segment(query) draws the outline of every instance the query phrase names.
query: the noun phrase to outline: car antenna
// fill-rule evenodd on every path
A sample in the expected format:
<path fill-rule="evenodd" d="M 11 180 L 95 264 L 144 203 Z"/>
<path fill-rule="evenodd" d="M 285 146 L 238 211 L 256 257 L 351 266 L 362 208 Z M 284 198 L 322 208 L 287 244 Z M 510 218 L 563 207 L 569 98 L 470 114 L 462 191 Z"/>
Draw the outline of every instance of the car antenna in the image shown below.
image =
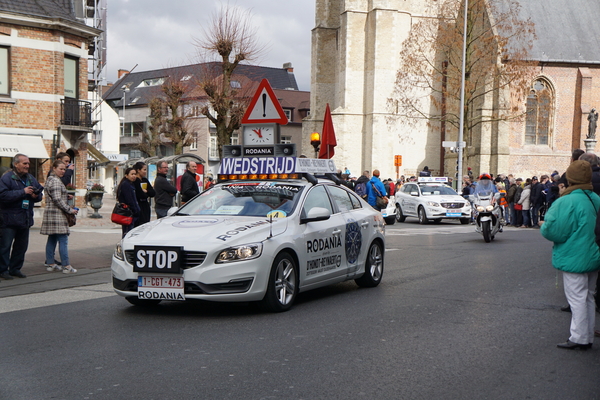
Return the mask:
<path fill-rule="evenodd" d="M 269 217 L 270 229 L 269 236 L 266 238 L 269 239 L 273 237 L 272 230 L 272 222 L 273 216 L 272 213 Z"/>

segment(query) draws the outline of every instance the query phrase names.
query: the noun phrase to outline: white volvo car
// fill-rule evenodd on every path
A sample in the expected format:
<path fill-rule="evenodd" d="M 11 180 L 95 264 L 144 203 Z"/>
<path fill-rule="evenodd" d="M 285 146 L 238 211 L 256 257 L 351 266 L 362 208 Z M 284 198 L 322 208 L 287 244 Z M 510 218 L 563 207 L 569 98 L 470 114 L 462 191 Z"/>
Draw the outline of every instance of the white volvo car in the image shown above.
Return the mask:
<path fill-rule="evenodd" d="M 169 216 L 143 225 L 129 232 L 116 247 L 112 261 L 112 279 L 115 292 L 134 305 L 154 305 L 164 300 L 200 299 L 225 302 L 258 301 L 265 309 L 276 312 L 289 310 L 299 292 L 352 279 L 361 287 L 376 287 L 381 281 L 384 267 L 385 231 L 383 217 L 352 191 L 330 179 L 321 179 L 303 171 L 299 165 L 308 161 L 286 157 L 272 158 L 253 158 L 251 163 L 228 162 L 221 165 L 219 184 L 197 196 L 179 209 L 171 209 Z M 331 160 L 313 160 L 317 163 Z"/>
<path fill-rule="evenodd" d="M 431 221 L 438 222 L 444 219 L 458 219 L 463 224 L 468 224 L 470 220 L 472 208 L 470 202 L 462 196 L 458 195 L 456 191 L 446 184 L 448 181 L 446 177 L 419 177 L 417 182 L 406 182 L 395 194 L 396 220 L 403 223 L 407 217 L 413 217 L 418 218 L 420 224 L 425 224 Z"/>

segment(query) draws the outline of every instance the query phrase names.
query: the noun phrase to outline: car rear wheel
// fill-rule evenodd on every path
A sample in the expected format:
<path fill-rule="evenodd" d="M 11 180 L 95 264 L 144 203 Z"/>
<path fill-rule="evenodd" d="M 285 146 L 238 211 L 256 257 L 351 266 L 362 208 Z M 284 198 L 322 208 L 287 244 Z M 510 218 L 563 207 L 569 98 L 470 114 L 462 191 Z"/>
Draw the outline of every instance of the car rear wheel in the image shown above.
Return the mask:
<path fill-rule="evenodd" d="M 133 305 L 146 307 L 150 307 L 157 306 L 161 301 L 162 300 L 141 299 L 137 297 L 126 297 L 125 299 L 131 304 Z"/>
<path fill-rule="evenodd" d="M 404 216 L 402 211 L 400 205 L 397 204 L 396 207 L 396 220 L 399 222 L 404 222 L 406 218 L 406 216 Z"/>
<path fill-rule="evenodd" d="M 294 258 L 286 252 L 281 252 L 275 259 L 270 274 L 266 293 L 260 305 L 264 310 L 272 312 L 281 312 L 289 310 L 292 306 L 298 292 L 298 269 Z"/>
<path fill-rule="evenodd" d="M 418 215 L 419 223 L 422 224 L 427 224 L 429 221 L 426 215 L 424 208 L 421 206 L 419 206 L 418 211 Z"/>
<path fill-rule="evenodd" d="M 373 242 L 368 250 L 365 266 L 365 273 L 359 278 L 355 280 L 358 286 L 363 287 L 376 287 L 381 282 L 384 268 L 384 258 L 381 245 L 377 242 Z"/>

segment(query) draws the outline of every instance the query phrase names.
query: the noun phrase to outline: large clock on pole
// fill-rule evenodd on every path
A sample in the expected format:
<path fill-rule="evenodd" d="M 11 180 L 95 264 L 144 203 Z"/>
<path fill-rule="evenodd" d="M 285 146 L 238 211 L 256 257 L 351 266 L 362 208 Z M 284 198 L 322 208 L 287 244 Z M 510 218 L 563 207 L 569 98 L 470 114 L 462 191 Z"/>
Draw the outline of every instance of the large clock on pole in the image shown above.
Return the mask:
<path fill-rule="evenodd" d="M 243 146 L 254 145 L 275 144 L 277 141 L 277 124 L 252 124 L 248 125 L 243 125 Z"/>

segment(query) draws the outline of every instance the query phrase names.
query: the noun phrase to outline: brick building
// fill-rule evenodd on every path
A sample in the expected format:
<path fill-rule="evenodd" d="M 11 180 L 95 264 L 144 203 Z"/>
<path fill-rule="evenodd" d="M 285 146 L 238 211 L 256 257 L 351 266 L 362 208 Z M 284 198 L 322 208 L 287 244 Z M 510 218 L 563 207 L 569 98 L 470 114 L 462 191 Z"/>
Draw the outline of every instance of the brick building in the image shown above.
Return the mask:
<path fill-rule="evenodd" d="M 32 162 L 30 171 L 43 183 L 52 158 L 58 151 L 68 151 L 75 163 L 74 184 L 79 189 L 85 188 L 88 150 L 89 144 L 87 138 L 93 127 L 91 103 L 84 100 L 88 98 L 88 68 L 89 44 L 101 31 L 89 26 L 76 17 L 75 0 L 2 0 L 0 4 L 0 167 L 4 171 L 10 167 L 13 155 L 23 153 L 29 156 Z M 80 205 L 84 192 L 79 191 L 77 199 Z"/>
<path fill-rule="evenodd" d="M 316 24 L 313 30 L 311 100 L 312 112 L 303 125 L 303 143 L 307 143 L 311 132 L 320 130 L 326 104 L 330 104 L 338 145 L 334 159 L 337 165 L 347 165 L 355 175 L 364 170 L 380 169 L 384 177 L 395 177 L 394 154 L 404 155 L 400 174 L 414 174 L 426 165 L 434 171 L 452 175 L 455 171 L 457 155 L 442 147 L 442 140 L 457 141 L 457 131 L 442 132 L 439 123 L 418 122 L 413 126 L 397 122 L 390 111 L 388 100 L 392 97 L 400 53 L 413 25 L 422 20 L 436 18 L 435 10 L 442 0 L 399 0 L 364 2 L 349 2 L 341 0 L 316 0 Z M 492 124 L 470 132 L 463 158 L 463 175 L 470 166 L 474 172 L 513 173 L 525 178 L 557 170 L 564 173 L 573 149 L 583 148 L 588 126 L 587 118 L 592 108 L 600 109 L 600 47 L 597 42 L 600 32 L 600 26 L 596 20 L 600 12 L 600 3 L 583 0 L 519 0 L 522 19 L 530 18 L 535 25 L 536 37 L 529 59 L 535 63 L 530 93 L 517 107 L 527 116 L 521 120 Z M 493 93 L 476 111 L 484 113 L 494 109 L 500 97 L 510 98 L 510 93 Z M 440 112 L 431 104 L 433 112 Z"/>

